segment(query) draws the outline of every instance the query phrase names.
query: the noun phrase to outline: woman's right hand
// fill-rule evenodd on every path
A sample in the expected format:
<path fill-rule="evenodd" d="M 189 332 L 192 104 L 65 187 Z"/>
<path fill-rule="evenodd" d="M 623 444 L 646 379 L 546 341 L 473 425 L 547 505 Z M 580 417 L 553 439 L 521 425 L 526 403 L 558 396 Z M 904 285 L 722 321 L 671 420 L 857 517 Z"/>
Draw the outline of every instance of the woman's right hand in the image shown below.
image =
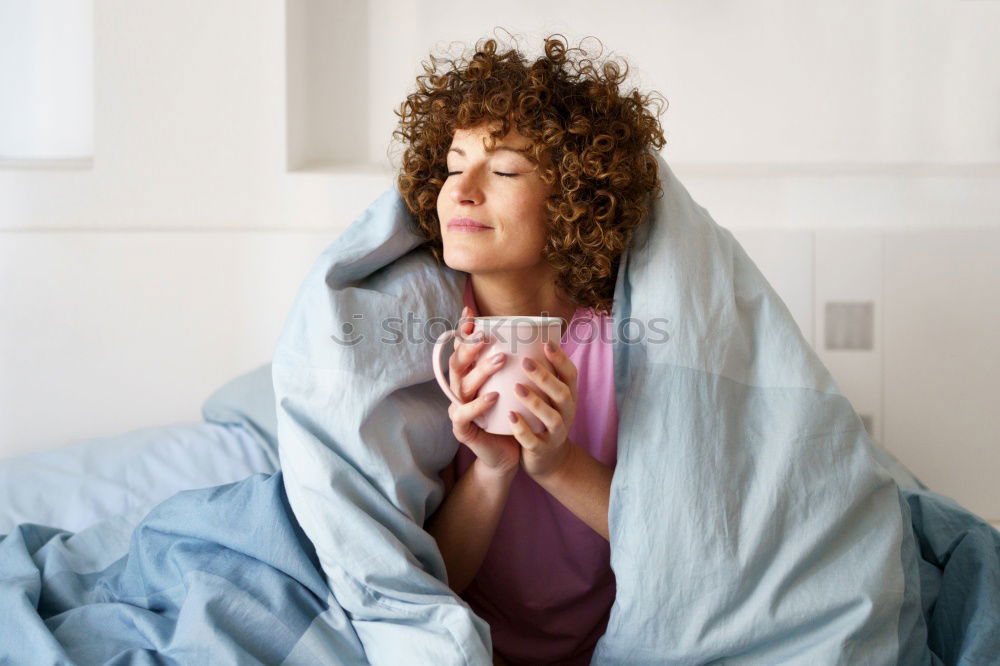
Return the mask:
<path fill-rule="evenodd" d="M 502 476 L 512 476 L 520 467 L 520 444 L 514 436 L 488 433 L 472 421 L 496 404 L 497 393 L 493 392 L 475 397 L 487 378 L 502 367 L 507 355 L 500 353 L 499 363 L 478 356 L 489 340 L 484 338 L 477 340 L 469 339 L 475 327 L 472 320 L 464 321 L 470 315 L 469 308 L 465 307 L 462 312 L 463 322 L 455 339 L 455 350 L 449 358 L 449 376 L 450 388 L 463 404 L 453 403 L 449 406 L 448 414 L 453 424 L 453 433 L 456 439 L 473 451 L 480 463 L 490 471 Z"/>

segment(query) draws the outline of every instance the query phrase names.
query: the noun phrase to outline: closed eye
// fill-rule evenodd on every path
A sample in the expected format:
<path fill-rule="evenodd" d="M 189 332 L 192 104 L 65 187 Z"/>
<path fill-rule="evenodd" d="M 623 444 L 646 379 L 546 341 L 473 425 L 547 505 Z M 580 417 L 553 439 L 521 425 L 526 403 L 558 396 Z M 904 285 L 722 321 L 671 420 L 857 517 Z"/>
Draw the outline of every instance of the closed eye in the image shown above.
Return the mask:
<path fill-rule="evenodd" d="M 499 172 L 492 172 L 498 175 L 506 177 L 517 177 L 519 174 Z M 456 174 L 461 173 L 460 171 L 452 171 L 447 173 L 448 176 Z"/>

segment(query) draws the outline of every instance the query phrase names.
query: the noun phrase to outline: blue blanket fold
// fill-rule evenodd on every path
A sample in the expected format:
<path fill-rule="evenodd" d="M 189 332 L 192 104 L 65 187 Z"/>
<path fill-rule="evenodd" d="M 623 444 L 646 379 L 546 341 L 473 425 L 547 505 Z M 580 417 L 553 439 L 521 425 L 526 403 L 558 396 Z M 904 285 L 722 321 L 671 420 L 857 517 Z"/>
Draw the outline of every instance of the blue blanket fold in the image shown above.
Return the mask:
<path fill-rule="evenodd" d="M 902 492 L 910 508 L 914 531 L 920 554 L 920 577 L 922 609 L 928 628 L 928 645 L 941 664 L 1000 664 L 1000 532 L 949 498 L 926 489 Z"/>
<path fill-rule="evenodd" d="M 256 474 L 239 483 L 182 492 L 157 506 L 136 525 L 121 516 L 75 534 L 48 527 L 24 523 L 0 542 L 0 607 L 4 620 L 0 635 L 0 662 L 20 664 L 64 663 L 93 664 L 124 663 L 227 664 L 330 663 L 364 663 L 363 651 L 347 620 L 324 584 L 314 550 L 289 509 L 280 474 Z M 323 640 L 316 640 L 314 623 L 320 625 Z"/>

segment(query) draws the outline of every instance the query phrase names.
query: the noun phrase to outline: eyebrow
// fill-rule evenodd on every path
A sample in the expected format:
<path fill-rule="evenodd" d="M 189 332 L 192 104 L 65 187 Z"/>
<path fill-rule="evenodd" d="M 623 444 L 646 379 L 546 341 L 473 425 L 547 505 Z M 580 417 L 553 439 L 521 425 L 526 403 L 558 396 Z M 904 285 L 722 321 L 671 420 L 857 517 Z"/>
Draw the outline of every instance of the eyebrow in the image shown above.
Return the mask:
<path fill-rule="evenodd" d="M 519 149 L 501 145 L 495 147 L 494 151 L 507 151 L 512 152 L 526 156 L 530 148 L 527 147 Z M 464 157 L 465 155 L 465 151 L 457 147 L 451 147 L 448 152 L 455 152 Z"/>

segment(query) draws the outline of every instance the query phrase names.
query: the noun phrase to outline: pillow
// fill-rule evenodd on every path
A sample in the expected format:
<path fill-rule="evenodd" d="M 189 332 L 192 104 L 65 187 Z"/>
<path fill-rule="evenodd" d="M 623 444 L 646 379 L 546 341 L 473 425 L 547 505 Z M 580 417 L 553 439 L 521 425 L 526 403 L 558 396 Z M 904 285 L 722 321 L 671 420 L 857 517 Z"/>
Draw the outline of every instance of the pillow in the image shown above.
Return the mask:
<path fill-rule="evenodd" d="M 202 415 L 205 421 L 220 424 L 239 424 L 258 437 L 261 441 L 274 455 L 277 468 L 277 430 L 275 410 L 275 399 L 272 383 L 271 364 L 267 363 L 231 380 L 216 390 L 202 405 Z"/>

